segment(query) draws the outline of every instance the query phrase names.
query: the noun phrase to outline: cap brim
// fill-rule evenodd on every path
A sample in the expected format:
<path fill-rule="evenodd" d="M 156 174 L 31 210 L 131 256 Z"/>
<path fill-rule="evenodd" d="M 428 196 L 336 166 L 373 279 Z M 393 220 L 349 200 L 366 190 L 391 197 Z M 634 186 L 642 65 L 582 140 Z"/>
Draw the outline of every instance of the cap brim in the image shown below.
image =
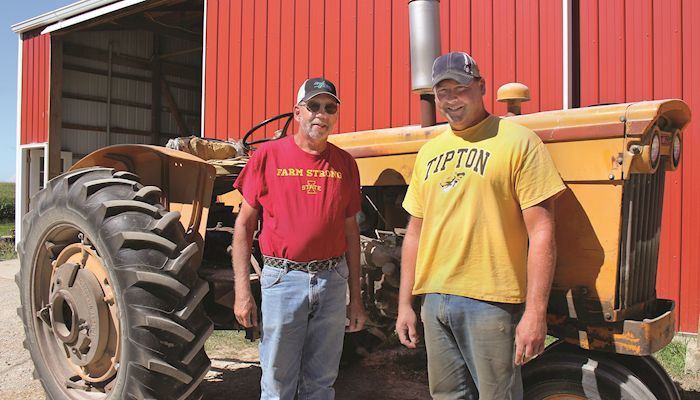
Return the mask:
<path fill-rule="evenodd" d="M 298 102 L 307 101 L 319 95 L 324 94 L 330 95 L 332 97 L 336 100 L 339 105 L 340 101 L 338 97 L 334 94 L 330 92 L 326 91 L 312 91 L 308 93 Z"/>
<path fill-rule="evenodd" d="M 452 71 L 441 74 L 434 78 L 432 83 L 433 87 L 434 87 L 443 80 L 450 79 L 454 80 L 462 84 L 466 85 L 470 85 L 477 77 L 470 75 L 457 73 Z"/>

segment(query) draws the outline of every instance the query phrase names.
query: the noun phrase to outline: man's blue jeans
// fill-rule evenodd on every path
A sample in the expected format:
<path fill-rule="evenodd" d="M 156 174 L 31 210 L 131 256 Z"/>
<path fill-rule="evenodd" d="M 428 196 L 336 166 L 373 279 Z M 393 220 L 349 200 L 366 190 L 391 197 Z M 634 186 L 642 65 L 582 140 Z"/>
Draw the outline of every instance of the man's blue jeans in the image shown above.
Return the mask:
<path fill-rule="evenodd" d="M 261 389 L 261 400 L 271 399 L 292 400 L 298 394 L 298 400 L 320 400 L 335 399 L 333 385 L 336 380 L 343 343 L 346 317 L 346 301 L 348 268 L 344 259 L 335 269 L 311 273 L 264 266 L 261 277 L 262 297 L 262 332 L 260 346 L 260 358 L 262 370 Z"/>
<path fill-rule="evenodd" d="M 514 365 L 514 347 L 515 329 L 524 309 L 524 304 L 509 304 L 481 301 L 465 297 L 441 294 L 428 294 L 424 297 L 421 313 L 423 323 L 428 361 L 428 375 L 431 395 L 435 400 L 460 399 L 505 400 L 522 398 L 522 385 L 519 368 Z"/>

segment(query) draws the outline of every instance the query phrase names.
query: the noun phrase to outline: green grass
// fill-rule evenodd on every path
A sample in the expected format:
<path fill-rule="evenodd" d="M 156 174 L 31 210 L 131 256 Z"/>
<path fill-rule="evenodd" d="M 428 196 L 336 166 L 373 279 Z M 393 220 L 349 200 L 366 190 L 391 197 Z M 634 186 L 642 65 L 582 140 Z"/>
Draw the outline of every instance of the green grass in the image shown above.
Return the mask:
<path fill-rule="evenodd" d="M 3 208 L 3 214 L 14 214 L 15 183 L 0 182 L 0 204 L 4 207 L 11 204 L 11 208 Z M 14 247 L 14 243 L 6 241 L 0 241 L 0 261 L 3 260 L 13 259 L 17 257 Z M 0 221 L 0 236 L 6 236 L 13 235 L 15 226 L 12 219 L 14 215 L 5 215 Z"/>
<path fill-rule="evenodd" d="M 251 342 L 245 338 L 245 331 L 221 330 L 215 330 L 205 344 L 205 349 L 208 354 L 216 358 L 225 358 L 236 359 L 240 358 L 241 353 L 250 353 L 256 351 L 259 341 Z"/>
<path fill-rule="evenodd" d="M 654 353 L 654 357 L 658 360 L 671 377 L 675 379 L 681 377 L 685 374 L 685 365 L 687 345 L 681 341 L 673 341 L 658 352 Z"/>
<path fill-rule="evenodd" d="M 0 261 L 3 261 L 17 258 L 17 255 L 15 251 L 14 244 L 14 243 L 7 241 L 1 241 L 0 239 Z"/>
<path fill-rule="evenodd" d="M 545 338 L 545 347 L 546 347 L 553 343 L 557 340 L 557 338 L 552 336 L 547 335 Z"/>
<path fill-rule="evenodd" d="M 0 222 L 0 236 L 4 236 L 11 235 L 14 233 L 14 222 Z"/>
<path fill-rule="evenodd" d="M 6 182 L 0 182 L 0 198 L 10 198 L 14 199 L 15 195 L 15 185 L 14 183 Z"/>

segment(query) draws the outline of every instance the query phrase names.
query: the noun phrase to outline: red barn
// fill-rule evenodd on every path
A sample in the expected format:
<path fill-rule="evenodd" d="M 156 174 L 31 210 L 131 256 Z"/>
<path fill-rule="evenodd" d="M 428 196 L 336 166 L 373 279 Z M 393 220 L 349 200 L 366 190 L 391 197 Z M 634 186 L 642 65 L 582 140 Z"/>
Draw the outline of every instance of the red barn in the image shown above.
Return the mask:
<path fill-rule="evenodd" d="M 20 38 L 18 55 L 17 200 L 17 227 L 29 204 L 29 198 L 51 178 L 91 151 L 114 143 L 163 143 L 173 136 L 195 135 L 223 139 L 237 139 L 258 122 L 291 109 L 297 88 L 306 77 L 323 75 L 337 83 L 343 104 L 337 131 L 342 132 L 401 126 L 420 122 L 419 98 L 411 92 L 407 0 L 84 0 L 12 26 Z M 475 57 L 487 82 L 487 104 L 496 115 L 505 113 L 505 106 L 494 101 L 495 90 L 505 82 L 518 81 L 529 86 L 533 100 L 522 107 L 525 113 L 598 104 L 681 97 L 694 109 L 700 102 L 700 57 L 700 3 L 692 0 L 441 0 L 440 5 L 442 51 L 465 50 Z M 682 166 L 667 176 L 657 289 L 660 297 L 676 299 L 681 331 L 696 332 L 700 310 L 700 212 L 699 159 L 693 156 L 700 147 L 696 121 L 685 131 Z"/>

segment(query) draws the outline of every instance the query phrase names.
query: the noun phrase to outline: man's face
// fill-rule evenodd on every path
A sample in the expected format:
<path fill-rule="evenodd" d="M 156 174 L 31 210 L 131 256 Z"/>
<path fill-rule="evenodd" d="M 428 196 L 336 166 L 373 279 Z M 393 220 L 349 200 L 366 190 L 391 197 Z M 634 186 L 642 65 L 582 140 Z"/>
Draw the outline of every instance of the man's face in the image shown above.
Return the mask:
<path fill-rule="evenodd" d="M 438 83 L 434 88 L 437 108 L 447 119 L 454 130 L 462 130 L 472 126 L 481 121 L 485 111 L 484 107 L 483 98 L 485 91 L 485 85 L 483 79 L 474 80 L 470 85 L 465 85 L 449 78 Z"/>
<path fill-rule="evenodd" d="M 321 94 L 294 106 L 294 115 L 300 126 L 300 133 L 306 133 L 313 141 L 325 140 L 333 129 L 337 121 L 338 115 L 337 111 L 338 105 L 336 100 L 331 96 L 327 94 Z M 331 111 L 335 108 L 336 112 L 331 114 L 327 111 Z M 310 110 L 317 110 L 316 112 Z"/>

